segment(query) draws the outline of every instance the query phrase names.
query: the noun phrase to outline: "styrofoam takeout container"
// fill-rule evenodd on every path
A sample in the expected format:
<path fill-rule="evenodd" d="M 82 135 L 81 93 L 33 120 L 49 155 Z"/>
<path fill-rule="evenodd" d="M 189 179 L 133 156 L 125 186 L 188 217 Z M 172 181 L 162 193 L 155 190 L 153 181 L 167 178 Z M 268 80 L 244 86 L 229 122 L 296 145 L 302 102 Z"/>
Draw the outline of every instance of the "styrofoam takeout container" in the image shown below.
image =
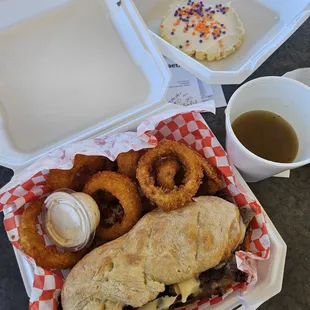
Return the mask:
<path fill-rule="evenodd" d="M 267 221 L 267 226 L 270 243 L 270 256 L 268 260 L 257 261 L 258 280 L 253 289 L 247 292 L 241 297 L 239 292 L 237 291 L 227 296 L 224 300 L 217 304 L 213 305 L 211 309 L 216 310 L 231 310 L 236 308 L 241 309 L 253 310 L 258 308 L 262 304 L 269 299 L 280 292 L 282 287 L 287 246 L 283 240 L 267 214 L 264 211 Z M 14 251 L 25 287 L 28 295 L 30 297 L 34 279 L 34 272 L 33 268 L 26 260 L 24 255 L 13 247 Z M 234 169 L 234 174 L 239 184 L 246 190 L 249 195 L 252 195 L 254 199 L 257 199 L 251 190 L 242 178 L 237 169 Z M 207 308 L 209 306 L 203 306 L 201 309 Z"/>
<path fill-rule="evenodd" d="M 13 169 L 16 174 L 40 156 L 62 145 L 78 140 L 98 136 L 107 133 L 135 130 L 142 119 L 167 108 L 164 97 L 170 78 L 170 73 L 159 51 L 151 38 L 147 29 L 130 0 L 71 0 L 8 0 L 0 3 L 0 77 L 0 164 Z M 213 308 L 216 309 L 231 309 L 238 305 L 253 309 L 280 291 L 282 283 L 286 246 L 270 220 L 268 224 L 271 244 L 271 255 L 269 260 L 258 262 L 259 279 L 255 288 L 244 296 L 244 300 L 240 300 L 235 293 Z M 34 271 L 21 252 L 14 250 L 28 296 L 32 288 Z"/>
<path fill-rule="evenodd" d="M 310 0 L 222 0 L 203 0 L 208 5 L 221 3 L 224 5 L 229 5 L 234 8 L 243 22 L 245 30 L 244 42 L 238 50 L 225 59 L 218 61 L 210 62 L 206 61 L 198 61 L 184 53 L 162 39 L 159 35 L 159 31 L 162 17 L 166 15 L 170 4 L 173 3 L 186 3 L 186 0 L 156 0 L 152 1 L 138 0 L 133 0 L 148 27 L 149 27 L 158 46 L 163 54 L 195 75 L 202 80 L 211 84 L 240 84 L 262 64 L 273 52 L 295 32 L 310 15 Z"/>

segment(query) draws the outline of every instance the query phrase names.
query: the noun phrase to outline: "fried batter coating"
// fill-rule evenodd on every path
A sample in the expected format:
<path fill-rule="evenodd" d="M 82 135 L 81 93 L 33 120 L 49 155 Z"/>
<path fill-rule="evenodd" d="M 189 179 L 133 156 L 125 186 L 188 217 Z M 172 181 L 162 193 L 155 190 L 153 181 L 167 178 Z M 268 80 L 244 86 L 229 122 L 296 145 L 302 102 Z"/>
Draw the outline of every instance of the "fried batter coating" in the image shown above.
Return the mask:
<path fill-rule="evenodd" d="M 138 162 L 143 152 L 139 151 L 130 150 L 130 151 L 124 153 L 120 153 L 117 158 L 116 160 L 118 168 L 118 173 L 125 175 L 133 179 L 137 178 L 136 177 L 136 170 Z"/>

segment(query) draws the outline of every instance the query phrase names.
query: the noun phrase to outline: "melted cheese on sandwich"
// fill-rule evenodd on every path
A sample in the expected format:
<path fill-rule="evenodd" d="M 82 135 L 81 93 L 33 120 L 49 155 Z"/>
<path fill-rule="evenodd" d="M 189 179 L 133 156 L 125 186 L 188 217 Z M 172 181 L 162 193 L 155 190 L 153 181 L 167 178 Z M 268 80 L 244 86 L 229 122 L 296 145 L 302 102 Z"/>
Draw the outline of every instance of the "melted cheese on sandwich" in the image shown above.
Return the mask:
<path fill-rule="evenodd" d="M 185 303 L 186 302 L 188 297 L 193 294 L 197 292 L 199 288 L 200 284 L 200 282 L 198 278 L 196 277 L 194 277 L 182 282 L 177 284 L 173 285 L 173 287 L 175 291 L 178 295 L 181 295 L 182 299 L 181 298 L 182 303 Z"/>

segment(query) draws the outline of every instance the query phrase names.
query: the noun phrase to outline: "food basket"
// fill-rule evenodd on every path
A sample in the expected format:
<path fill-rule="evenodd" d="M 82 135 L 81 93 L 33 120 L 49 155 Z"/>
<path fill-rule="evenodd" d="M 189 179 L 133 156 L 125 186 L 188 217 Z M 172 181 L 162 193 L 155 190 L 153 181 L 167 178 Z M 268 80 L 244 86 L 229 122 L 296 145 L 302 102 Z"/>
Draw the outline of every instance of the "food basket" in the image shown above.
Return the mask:
<path fill-rule="evenodd" d="M 57 309 L 57 298 L 67 271 L 48 271 L 34 265 L 32 260 L 23 254 L 18 242 L 20 218 L 26 205 L 49 191 L 44 179 L 49 168 L 70 168 L 75 154 L 102 154 L 114 159 L 117 154 L 131 149 L 151 147 L 162 139 L 172 139 L 188 144 L 202 153 L 222 172 L 226 185 L 224 189 L 241 206 L 253 206 L 258 212 L 259 220 L 255 231 L 248 238 L 256 255 L 252 268 L 247 264 L 241 268 L 248 268 L 250 273 L 249 282 L 257 284 L 241 296 L 239 283 L 231 287 L 227 296 L 206 300 L 195 307 L 203 308 L 211 304 L 214 309 L 231 309 L 239 305 L 254 309 L 280 291 L 282 283 L 286 246 L 269 219 L 238 173 L 234 175 L 225 153 L 199 113 L 205 111 L 214 112 L 213 101 L 187 108 L 166 104 L 164 97 L 170 78 L 167 66 L 148 33 L 147 29 L 130 1 L 92 0 L 66 1 L 17 0 L 0 2 L 0 26 L 2 42 L 0 52 L 7 64 L 6 71 L 0 73 L 1 85 L 8 85 L 7 90 L 0 86 L 0 142 L 2 146 L 0 153 L 0 164 L 14 169 L 14 178 L 0 190 L 0 205 L 5 214 L 4 225 L 15 253 L 32 309 Z M 240 265 L 248 257 L 240 254 Z M 255 265 L 257 269 L 258 280 L 256 278 Z M 87 80 L 83 76 L 87 71 Z M 65 44 L 70 37 L 70 44 Z M 62 90 L 55 93 L 53 89 Z"/>
<path fill-rule="evenodd" d="M 49 192 L 45 179 L 48 167 L 64 168 L 72 161 L 71 154 L 81 153 L 92 154 L 102 154 L 112 159 L 121 151 L 139 148 L 147 142 L 150 146 L 163 139 L 173 139 L 189 145 L 198 150 L 207 157 L 210 162 L 216 166 L 222 175 L 225 185 L 221 192 L 233 199 L 240 208 L 250 207 L 257 213 L 250 225 L 251 229 L 246 238 L 251 254 L 246 254 L 242 251 L 236 255 L 241 269 L 249 273 L 248 282 L 248 290 L 244 295 L 240 295 L 240 290 L 244 288 L 243 284 L 234 283 L 223 297 L 214 297 L 196 304 L 200 310 L 207 306 L 214 305 L 220 309 L 230 309 L 238 305 L 255 308 L 261 303 L 280 291 L 281 287 L 284 267 L 286 247 L 283 241 L 269 219 L 266 227 L 265 222 L 265 213 L 238 173 L 233 170 L 223 149 L 204 121 L 201 115 L 195 111 L 188 111 L 184 109 L 183 113 L 174 107 L 160 114 L 146 119 L 138 126 L 137 133 L 131 132 L 108 135 L 99 138 L 77 142 L 63 147 L 40 159 L 21 172 L 16 185 L 17 178 L 14 178 L 9 186 L 9 190 L 0 196 L 1 207 L 7 208 L 5 212 L 4 224 L 11 242 L 15 246 L 18 259 L 27 290 L 30 294 L 31 302 L 31 307 L 56 305 L 56 300 L 50 297 L 59 294 L 62 284 L 62 277 L 66 275 L 66 271 L 48 271 L 34 265 L 30 258 L 26 259 L 20 251 L 18 228 L 20 224 L 20 217 L 24 209 L 24 205 Z"/>
<path fill-rule="evenodd" d="M 133 0 L 137 8 L 151 32 L 160 50 L 163 54 L 189 71 L 202 80 L 211 84 L 240 84 L 249 76 L 283 43 L 296 31 L 309 16 L 310 12 L 309 0 L 275 0 L 271 1 L 267 0 L 241 0 L 205 1 L 208 5 L 217 4 L 229 5 L 234 8 L 243 22 L 245 30 L 244 42 L 238 50 L 225 59 L 218 61 L 211 62 L 205 61 L 198 61 L 182 52 L 159 37 L 159 31 L 162 17 L 165 16 L 171 3 L 185 3 L 185 0 L 159 0 L 153 1 Z"/>

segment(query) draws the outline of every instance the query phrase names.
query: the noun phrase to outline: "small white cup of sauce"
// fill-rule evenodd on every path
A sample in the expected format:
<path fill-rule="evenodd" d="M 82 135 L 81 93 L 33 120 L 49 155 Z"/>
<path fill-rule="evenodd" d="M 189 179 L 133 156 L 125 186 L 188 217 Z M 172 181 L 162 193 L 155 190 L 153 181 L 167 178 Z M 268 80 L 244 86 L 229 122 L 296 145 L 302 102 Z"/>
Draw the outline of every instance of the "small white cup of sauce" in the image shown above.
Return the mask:
<path fill-rule="evenodd" d="M 232 164 L 236 166 L 244 178 L 248 182 L 254 182 L 268 178 L 281 172 L 303 166 L 310 163 L 310 87 L 291 79 L 283 77 L 262 77 L 246 83 L 237 90 L 230 99 L 225 112 L 226 116 L 225 124 L 226 126 L 226 149 Z M 268 111 L 278 115 L 289 123 L 295 132 L 298 139 L 298 150 L 295 159 L 291 162 L 280 162 L 268 160 L 254 154 L 239 141 L 233 129 L 233 124 L 235 120 L 243 114 L 252 111 Z"/>
<path fill-rule="evenodd" d="M 42 206 L 42 216 L 44 229 L 51 240 L 60 248 L 65 251 L 74 252 L 90 245 L 94 238 L 96 229 L 100 220 L 100 212 L 97 204 L 93 198 L 87 194 L 67 189 L 62 189 L 54 192 L 48 196 Z"/>

